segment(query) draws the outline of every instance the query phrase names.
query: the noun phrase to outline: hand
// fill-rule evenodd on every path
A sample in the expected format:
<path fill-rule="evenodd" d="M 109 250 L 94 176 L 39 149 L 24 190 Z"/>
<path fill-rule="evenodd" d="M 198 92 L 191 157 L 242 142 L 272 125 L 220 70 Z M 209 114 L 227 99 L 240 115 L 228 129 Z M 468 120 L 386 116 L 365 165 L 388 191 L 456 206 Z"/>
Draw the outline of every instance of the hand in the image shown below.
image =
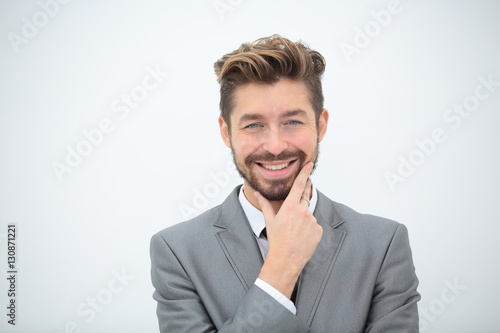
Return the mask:
<path fill-rule="evenodd" d="M 309 162 L 302 169 L 296 178 L 288 196 L 276 214 L 270 202 L 257 192 L 254 194 L 263 213 L 265 218 L 267 235 L 269 243 L 269 251 L 258 278 L 268 283 L 289 298 L 300 274 L 306 264 L 314 253 L 322 236 L 323 230 L 309 210 L 309 202 L 301 198 L 310 199 L 312 188 L 309 176 L 312 170 L 313 163 Z"/>

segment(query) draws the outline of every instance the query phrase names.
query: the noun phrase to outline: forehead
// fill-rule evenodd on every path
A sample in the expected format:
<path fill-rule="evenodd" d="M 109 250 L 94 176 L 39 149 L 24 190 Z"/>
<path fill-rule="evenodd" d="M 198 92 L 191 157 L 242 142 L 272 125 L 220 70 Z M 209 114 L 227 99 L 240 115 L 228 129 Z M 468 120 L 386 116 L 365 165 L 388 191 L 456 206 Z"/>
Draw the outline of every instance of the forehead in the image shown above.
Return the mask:
<path fill-rule="evenodd" d="M 239 87 L 235 89 L 233 109 L 231 115 L 232 121 L 236 121 L 244 115 L 249 113 L 254 114 L 259 114 L 267 118 L 278 117 L 286 112 L 296 110 L 304 110 L 309 117 L 314 117 L 314 112 L 311 104 L 307 87 L 302 81 L 298 81 L 285 79 L 282 79 L 273 84 L 252 82 Z"/>

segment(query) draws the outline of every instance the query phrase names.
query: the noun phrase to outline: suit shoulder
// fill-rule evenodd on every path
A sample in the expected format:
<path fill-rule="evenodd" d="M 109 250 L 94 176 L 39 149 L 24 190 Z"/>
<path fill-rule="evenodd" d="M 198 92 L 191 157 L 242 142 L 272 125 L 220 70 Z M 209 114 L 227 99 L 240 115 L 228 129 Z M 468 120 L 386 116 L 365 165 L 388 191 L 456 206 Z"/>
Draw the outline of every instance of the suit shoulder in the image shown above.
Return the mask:
<path fill-rule="evenodd" d="M 332 203 L 336 211 L 342 216 L 350 220 L 358 221 L 361 223 L 379 223 L 385 225 L 392 225 L 393 227 L 399 225 L 400 223 L 390 219 L 374 215 L 363 213 L 357 211 L 352 208 L 338 202 L 332 201 Z"/>
<path fill-rule="evenodd" d="M 407 229 L 404 225 L 393 220 L 378 216 L 360 213 L 345 205 L 332 201 L 333 209 L 342 223 L 337 229 L 346 232 L 346 242 L 354 246 L 355 250 L 374 255 L 375 253 L 384 254 L 389 246 L 396 239 L 406 244 L 408 241 L 408 233 Z"/>
<path fill-rule="evenodd" d="M 407 230 L 403 224 L 387 218 L 369 214 L 361 213 L 343 204 L 331 201 L 334 209 L 337 213 L 340 219 L 344 222 L 342 227 L 348 230 L 358 233 L 371 235 L 371 237 L 377 236 L 384 237 L 391 237 L 399 229 Z"/>

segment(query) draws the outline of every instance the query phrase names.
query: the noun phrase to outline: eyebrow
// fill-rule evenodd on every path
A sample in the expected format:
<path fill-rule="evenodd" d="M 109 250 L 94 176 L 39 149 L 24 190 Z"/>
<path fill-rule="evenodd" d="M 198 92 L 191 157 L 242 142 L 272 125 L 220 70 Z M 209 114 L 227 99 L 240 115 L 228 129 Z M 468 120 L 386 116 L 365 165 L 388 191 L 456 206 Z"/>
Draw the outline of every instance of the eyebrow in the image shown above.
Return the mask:
<path fill-rule="evenodd" d="M 305 115 L 303 116 L 307 115 L 306 111 L 305 111 L 301 109 L 296 109 L 298 110 L 294 110 L 288 111 L 281 115 L 280 118 L 286 118 L 295 116 L 299 115 L 300 116 Z"/>
<path fill-rule="evenodd" d="M 260 114 L 256 113 L 245 113 L 247 114 L 242 115 L 239 121 L 240 124 L 244 122 L 251 121 L 261 120 L 264 119 L 264 116 Z M 299 115 L 301 116 L 307 114 L 304 110 L 300 109 L 296 109 L 298 110 L 293 110 L 287 111 L 280 115 L 279 117 L 283 119 Z"/>
<path fill-rule="evenodd" d="M 239 123 L 241 123 L 249 121 L 262 120 L 264 117 L 260 114 L 251 113 L 247 113 L 247 114 L 242 115 L 239 121 Z"/>

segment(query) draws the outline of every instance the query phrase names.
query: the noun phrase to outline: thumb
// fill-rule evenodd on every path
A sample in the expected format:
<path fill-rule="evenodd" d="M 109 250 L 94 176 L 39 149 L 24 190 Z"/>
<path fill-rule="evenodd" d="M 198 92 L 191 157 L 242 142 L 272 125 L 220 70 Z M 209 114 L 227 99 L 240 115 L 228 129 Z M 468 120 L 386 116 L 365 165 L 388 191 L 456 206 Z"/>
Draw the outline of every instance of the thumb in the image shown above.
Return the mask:
<path fill-rule="evenodd" d="M 275 213 L 273 208 L 269 201 L 265 198 L 257 191 L 254 192 L 254 197 L 255 197 L 259 205 L 260 209 L 264 215 L 266 222 L 275 217 Z"/>

